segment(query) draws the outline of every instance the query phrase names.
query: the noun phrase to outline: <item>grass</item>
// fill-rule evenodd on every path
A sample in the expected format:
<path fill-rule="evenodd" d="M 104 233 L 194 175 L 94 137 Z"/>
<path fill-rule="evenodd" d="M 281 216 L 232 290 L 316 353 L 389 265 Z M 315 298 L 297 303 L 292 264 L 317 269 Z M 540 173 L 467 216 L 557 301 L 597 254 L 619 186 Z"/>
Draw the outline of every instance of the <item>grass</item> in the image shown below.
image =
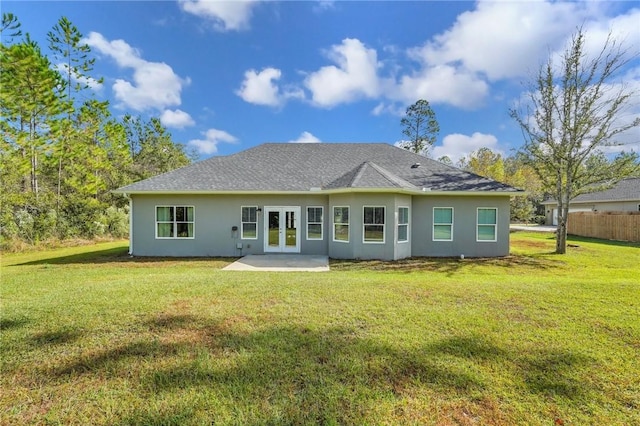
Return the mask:
<path fill-rule="evenodd" d="M 577 425 L 592 424 L 623 425 L 640 424 L 640 246 L 573 238 L 567 256 L 551 255 L 555 243 L 547 234 L 512 233 L 512 256 L 502 259 L 413 259 L 397 262 L 333 261 L 330 273 L 272 273 L 220 271 L 229 259 L 130 259 L 124 242 L 3 256 L 1 269 L 0 424 L 108 424 L 112 425 L 175 424 L 288 424 Z"/>

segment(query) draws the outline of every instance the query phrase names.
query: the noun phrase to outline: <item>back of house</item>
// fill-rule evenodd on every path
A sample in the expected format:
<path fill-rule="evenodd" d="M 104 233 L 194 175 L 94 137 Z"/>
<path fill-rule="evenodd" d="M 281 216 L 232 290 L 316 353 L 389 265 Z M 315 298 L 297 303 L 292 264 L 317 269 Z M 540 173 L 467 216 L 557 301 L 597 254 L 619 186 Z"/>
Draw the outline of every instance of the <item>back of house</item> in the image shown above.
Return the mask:
<path fill-rule="evenodd" d="M 455 256 L 480 257 L 503 256 L 509 254 L 509 199 L 522 191 L 387 144 L 325 143 L 312 144 L 268 143 L 228 156 L 213 157 L 173 171 L 120 188 L 116 191 L 130 198 L 130 254 L 138 256 L 238 256 L 249 254 L 292 253 L 327 255 L 332 258 L 393 260 L 416 256 Z"/>

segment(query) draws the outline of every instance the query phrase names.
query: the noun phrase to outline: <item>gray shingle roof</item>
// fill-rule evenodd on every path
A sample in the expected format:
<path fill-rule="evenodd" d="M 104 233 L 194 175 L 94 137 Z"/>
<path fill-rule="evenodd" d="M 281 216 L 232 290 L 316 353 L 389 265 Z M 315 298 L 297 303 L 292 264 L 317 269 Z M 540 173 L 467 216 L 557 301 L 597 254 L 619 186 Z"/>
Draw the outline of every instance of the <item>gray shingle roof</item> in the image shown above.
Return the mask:
<path fill-rule="evenodd" d="M 640 178 L 628 178 L 620 181 L 611 188 L 604 190 L 580 195 L 574 198 L 571 202 L 597 202 L 612 201 L 635 200 L 640 200 Z"/>
<path fill-rule="evenodd" d="M 387 144 L 361 143 L 320 143 L 314 144 L 266 143 L 232 155 L 215 157 L 117 189 L 123 193 L 158 192 L 274 191 L 300 191 L 342 189 L 373 188 L 406 190 L 457 191 L 483 191 L 514 193 L 521 192 L 509 186 L 453 167 Z"/>

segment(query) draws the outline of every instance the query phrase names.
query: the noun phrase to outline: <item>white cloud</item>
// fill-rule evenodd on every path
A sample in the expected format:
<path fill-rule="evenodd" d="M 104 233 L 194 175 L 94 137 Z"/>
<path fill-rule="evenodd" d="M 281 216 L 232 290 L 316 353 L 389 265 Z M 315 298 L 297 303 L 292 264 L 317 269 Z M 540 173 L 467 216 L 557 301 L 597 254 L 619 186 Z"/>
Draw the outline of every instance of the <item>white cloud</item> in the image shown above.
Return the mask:
<path fill-rule="evenodd" d="M 389 92 L 389 97 L 408 103 L 412 103 L 419 99 L 428 99 L 431 104 L 447 104 L 461 108 L 470 109 L 481 105 L 489 91 L 489 87 L 487 83 L 474 74 L 464 70 L 458 70 L 451 66 L 445 65 L 431 67 L 425 67 L 418 73 L 403 76 L 395 88 Z"/>
<path fill-rule="evenodd" d="M 351 102 L 360 98 L 376 98 L 380 93 L 380 83 L 377 73 L 378 64 L 376 49 L 367 48 L 360 40 L 347 38 L 339 45 L 334 45 L 327 53 L 328 58 L 337 64 L 323 67 L 307 76 L 304 85 L 311 91 L 313 103 L 319 106 L 329 108 L 341 103 Z"/>
<path fill-rule="evenodd" d="M 500 153 L 502 152 L 499 147 L 497 138 L 493 135 L 476 132 L 470 136 L 461 134 L 451 134 L 444 137 L 442 144 L 434 146 L 431 152 L 432 158 L 439 158 L 444 156 L 448 156 L 452 160 L 454 164 L 463 157 L 467 156 L 471 153 L 483 147 L 490 148 L 492 151 Z"/>
<path fill-rule="evenodd" d="M 289 143 L 319 143 L 322 141 L 321 140 L 309 132 L 305 131 L 300 134 L 300 135 L 297 139 L 289 141 Z"/>
<path fill-rule="evenodd" d="M 258 3 L 254 0 L 215 1 L 211 0 L 180 0 L 179 5 L 184 11 L 211 21 L 215 30 L 223 32 L 226 31 L 236 31 L 248 29 L 253 9 Z"/>
<path fill-rule="evenodd" d="M 161 110 L 167 107 L 181 105 L 181 89 L 190 83 L 190 79 L 184 79 L 178 76 L 169 65 L 161 62 L 152 62 L 142 59 L 139 51 L 128 44 L 123 40 L 117 40 L 109 41 L 100 34 L 92 31 L 84 42 L 101 53 L 114 59 L 120 67 L 133 69 L 133 83 L 123 79 L 117 79 L 112 87 L 116 99 L 121 102 L 120 106 L 129 107 L 138 111 L 143 111 L 149 109 L 156 109 Z"/>
<path fill-rule="evenodd" d="M 124 67 L 135 68 L 141 66 L 145 61 L 140 58 L 140 51 L 132 47 L 122 39 L 114 40 L 110 42 L 99 33 L 95 32 L 90 32 L 87 38 L 82 41 L 91 47 L 96 49 L 101 53 L 113 58 L 119 66 Z"/>
<path fill-rule="evenodd" d="M 335 1 L 333 0 L 317 0 L 313 8 L 314 12 L 319 13 L 326 11 L 335 9 Z"/>
<path fill-rule="evenodd" d="M 163 111 L 160 117 L 160 120 L 163 125 L 167 127 L 174 128 L 182 129 L 182 128 L 194 125 L 195 123 L 191 116 L 187 113 L 179 109 L 173 110 L 168 109 Z"/>
<path fill-rule="evenodd" d="M 281 78 L 281 70 L 274 68 L 268 67 L 259 72 L 253 69 L 246 71 L 244 80 L 236 93 L 239 96 L 245 101 L 253 104 L 277 107 L 282 105 L 291 98 L 304 99 L 304 92 L 299 88 L 292 86 L 285 86 L 282 91 L 276 82 Z"/>
<path fill-rule="evenodd" d="M 240 89 L 235 93 L 247 102 L 260 105 L 276 106 L 280 104 L 280 100 L 278 94 L 279 88 L 273 81 L 280 79 L 281 73 L 280 69 L 270 68 L 265 68 L 259 73 L 252 69 L 245 72 L 245 78 Z"/>
<path fill-rule="evenodd" d="M 477 9 L 460 14 L 451 28 L 428 41 L 422 48 L 409 50 L 411 55 L 433 66 L 447 64 L 476 73 L 482 73 L 492 80 L 522 76 L 533 69 L 537 69 L 540 59 L 546 56 L 550 48 L 554 49 L 562 45 L 566 37 L 579 25 L 592 14 L 593 8 L 576 3 L 558 2 L 481 2 L 477 2 Z"/>
<path fill-rule="evenodd" d="M 612 39 L 628 48 L 628 56 L 637 55 L 640 50 L 640 25 L 637 24 L 640 22 L 640 9 L 633 9 L 626 14 L 617 16 L 610 19 L 604 20 L 594 20 L 589 22 L 584 25 L 584 30 L 586 34 L 585 49 L 587 56 L 591 58 L 599 54 L 607 38 L 610 33 Z"/>
<path fill-rule="evenodd" d="M 217 153 L 217 145 L 222 142 L 231 143 L 237 142 L 237 138 L 224 131 L 212 128 L 203 133 L 205 137 L 204 139 L 195 139 L 188 142 L 188 145 L 195 148 L 200 154 L 211 155 Z"/>
<path fill-rule="evenodd" d="M 637 44 L 640 39 L 640 9 L 633 9 L 622 15 L 611 17 L 612 7 L 604 2 L 558 2 L 548 1 L 526 2 L 478 1 L 473 10 L 461 13 L 448 29 L 421 44 L 402 51 L 393 45 L 385 45 L 378 50 L 355 38 L 347 38 L 329 48 L 324 54 L 333 63 L 308 72 L 301 86 L 310 92 L 311 104 L 317 107 L 327 108 L 364 99 L 378 101 L 371 113 L 375 115 L 394 114 L 421 98 L 426 99 L 433 105 L 442 104 L 465 109 L 481 108 L 490 94 L 492 82 L 509 80 L 516 81 L 535 74 L 541 63 L 545 62 L 551 52 L 561 51 L 572 34 L 581 25 L 598 46 L 611 30 L 614 38 L 637 43 L 631 50 L 638 52 Z M 260 72 L 249 70 L 237 94 L 247 101 L 262 105 L 281 106 L 286 95 L 279 86 L 281 71 L 276 68 L 266 68 Z M 290 91 L 299 99 L 309 98 L 298 88 Z M 405 64 L 407 58 L 414 62 Z"/>
<path fill-rule="evenodd" d="M 404 116 L 406 112 L 406 108 L 398 103 L 390 103 L 380 102 L 371 110 L 371 114 L 375 116 L 379 116 L 386 113 L 387 114 L 394 115 L 400 117 Z"/>

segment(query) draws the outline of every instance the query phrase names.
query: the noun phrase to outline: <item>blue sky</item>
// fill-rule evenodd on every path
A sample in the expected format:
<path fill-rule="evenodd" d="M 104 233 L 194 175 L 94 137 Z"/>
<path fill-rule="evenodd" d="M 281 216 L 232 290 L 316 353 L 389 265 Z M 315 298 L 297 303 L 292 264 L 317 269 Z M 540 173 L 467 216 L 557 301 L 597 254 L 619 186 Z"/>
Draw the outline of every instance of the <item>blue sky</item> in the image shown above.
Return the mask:
<path fill-rule="evenodd" d="M 522 144 L 522 134 L 507 112 L 523 96 L 524 86 L 550 54 L 561 51 L 578 25 L 586 30 L 591 48 L 597 47 L 610 31 L 637 53 L 640 49 L 640 7 L 636 1 L 582 2 L 490 2 L 268 1 L 178 1 L 46 1 L 2 1 L 2 11 L 16 13 L 24 28 L 47 51 L 46 33 L 65 15 L 81 30 L 96 59 L 94 75 L 104 77 L 103 85 L 93 85 L 97 98 L 110 100 L 113 113 L 160 117 L 176 140 L 198 151 L 201 158 L 230 154 L 266 142 L 396 142 L 402 139 L 400 120 L 406 107 L 421 98 L 429 101 L 442 128 L 431 157 L 450 156 L 454 161 L 483 146 L 508 154 Z M 619 83 L 640 90 L 640 59 L 636 58 L 625 70 Z M 637 128 L 624 136 L 629 148 L 640 150 Z M 638 101 L 626 118 L 640 114 Z"/>

